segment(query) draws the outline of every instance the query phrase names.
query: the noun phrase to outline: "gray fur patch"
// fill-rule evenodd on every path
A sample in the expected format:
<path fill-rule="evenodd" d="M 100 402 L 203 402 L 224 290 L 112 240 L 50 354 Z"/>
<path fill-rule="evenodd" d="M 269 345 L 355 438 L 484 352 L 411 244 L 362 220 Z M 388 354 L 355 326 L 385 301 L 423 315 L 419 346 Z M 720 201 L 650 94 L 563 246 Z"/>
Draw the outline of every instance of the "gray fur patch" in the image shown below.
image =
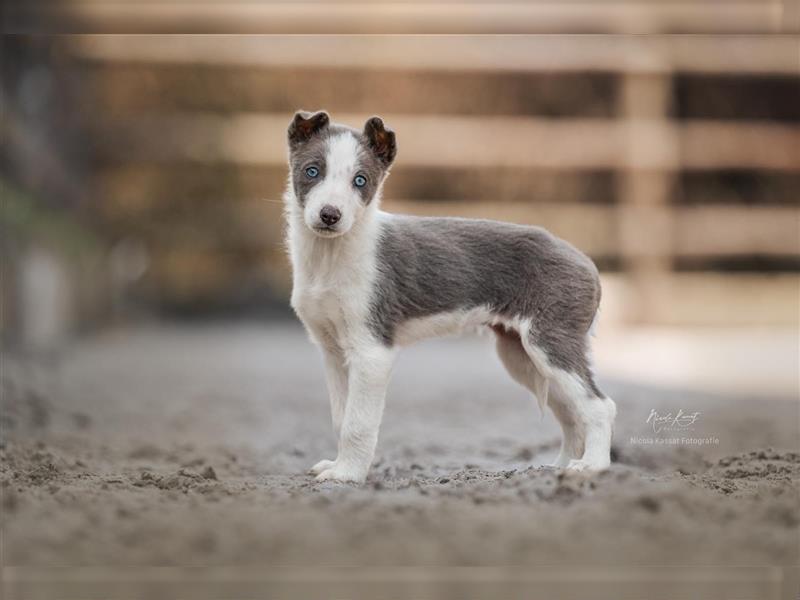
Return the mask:
<path fill-rule="evenodd" d="M 372 301 L 372 332 L 387 345 L 392 345 L 397 327 L 406 320 L 440 313 L 486 306 L 494 313 L 505 318 L 523 317 L 531 319 L 530 340 L 545 352 L 553 366 L 579 375 L 596 395 L 604 397 L 594 382 L 588 358 L 587 335 L 599 304 L 601 293 L 598 272 L 591 260 L 571 245 L 540 228 L 493 221 L 452 218 L 435 218 L 394 215 L 383 226 L 378 248 L 379 275 Z"/>

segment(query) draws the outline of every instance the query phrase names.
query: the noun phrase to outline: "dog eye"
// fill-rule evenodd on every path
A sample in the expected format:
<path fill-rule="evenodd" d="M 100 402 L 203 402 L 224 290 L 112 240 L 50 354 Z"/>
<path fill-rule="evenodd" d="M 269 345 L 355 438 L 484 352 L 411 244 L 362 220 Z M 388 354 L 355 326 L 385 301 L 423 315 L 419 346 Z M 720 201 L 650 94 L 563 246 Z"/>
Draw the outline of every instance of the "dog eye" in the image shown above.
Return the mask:
<path fill-rule="evenodd" d="M 361 175 L 358 175 L 354 178 L 353 182 L 356 187 L 362 187 L 366 185 L 367 181 L 365 177 Z"/>
<path fill-rule="evenodd" d="M 310 178 L 316 178 L 319 174 L 319 169 L 314 166 L 310 166 L 305 169 L 305 174 Z"/>

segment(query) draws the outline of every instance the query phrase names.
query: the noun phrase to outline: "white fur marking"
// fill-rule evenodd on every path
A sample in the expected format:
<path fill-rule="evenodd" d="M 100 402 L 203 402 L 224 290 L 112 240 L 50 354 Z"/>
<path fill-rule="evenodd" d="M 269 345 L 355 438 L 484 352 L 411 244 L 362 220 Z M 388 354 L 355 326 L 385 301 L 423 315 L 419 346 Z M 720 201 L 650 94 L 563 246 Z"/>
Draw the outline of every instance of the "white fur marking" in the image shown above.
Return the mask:
<path fill-rule="evenodd" d="M 486 307 L 479 307 L 473 309 L 439 313 L 429 316 L 410 319 L 402 323 L 395 332 L 395 343 L 400 346 L 407 346 L 424 339 L 461 334 L 469 330 L 476 330 L 485 325 L 493 323 L 495 317 Z"/>
<path fill-rule="evenodd" d="M 306 225 L 311 228 L 321 224 L 319 216 L 323 206 L 329 205 L 341 211 L 341 217 L 337 225 L 336 233 L 328 237 L 338 237 L 348 232 L 362 217 L 366 209 L 359 193 L 353 186 L 352 182 L 357 170 L 359 158 L 359 143 L 352 133 L 347 132 L 332 137 L 327 141 L 326 158 L 326 167 L 324 179 L 315 185 L 306 196 L 303 212 Z"/>

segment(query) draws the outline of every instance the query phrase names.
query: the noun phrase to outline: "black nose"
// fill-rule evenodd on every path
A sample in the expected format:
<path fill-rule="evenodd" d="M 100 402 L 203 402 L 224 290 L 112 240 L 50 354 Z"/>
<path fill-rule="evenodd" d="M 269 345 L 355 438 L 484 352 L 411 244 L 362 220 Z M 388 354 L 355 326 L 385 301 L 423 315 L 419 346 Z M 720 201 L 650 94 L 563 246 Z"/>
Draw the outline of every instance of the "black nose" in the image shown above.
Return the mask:
<path fill-rule="evenodd" d="M 330 205 L 324 205 L 320 212 L 320 218 L 323 223 L 328 226 L 332 226 L 339 221 L 341 217 L 341 213 L 339 209 Z"/>

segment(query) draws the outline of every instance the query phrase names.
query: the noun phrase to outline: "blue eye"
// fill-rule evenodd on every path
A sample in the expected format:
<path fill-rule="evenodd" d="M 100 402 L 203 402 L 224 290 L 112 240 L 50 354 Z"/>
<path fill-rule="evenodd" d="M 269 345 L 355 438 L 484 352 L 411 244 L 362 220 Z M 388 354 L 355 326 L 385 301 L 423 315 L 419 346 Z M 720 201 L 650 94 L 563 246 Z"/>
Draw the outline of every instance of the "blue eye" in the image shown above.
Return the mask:
<path fill-rule="evenodd" d="M 305 173 L 309 178 L 316 178 L 319 174 L 319 169 L 314 166 L 310 166 L 306 168 Z"/>
<path fill-rule="evenodd" d="M 363 187 L 366 185 L 367 181 L 365 177 L 361 175 L 357 175 L 354 179 L 353 182 L 356 187 Z"/>

